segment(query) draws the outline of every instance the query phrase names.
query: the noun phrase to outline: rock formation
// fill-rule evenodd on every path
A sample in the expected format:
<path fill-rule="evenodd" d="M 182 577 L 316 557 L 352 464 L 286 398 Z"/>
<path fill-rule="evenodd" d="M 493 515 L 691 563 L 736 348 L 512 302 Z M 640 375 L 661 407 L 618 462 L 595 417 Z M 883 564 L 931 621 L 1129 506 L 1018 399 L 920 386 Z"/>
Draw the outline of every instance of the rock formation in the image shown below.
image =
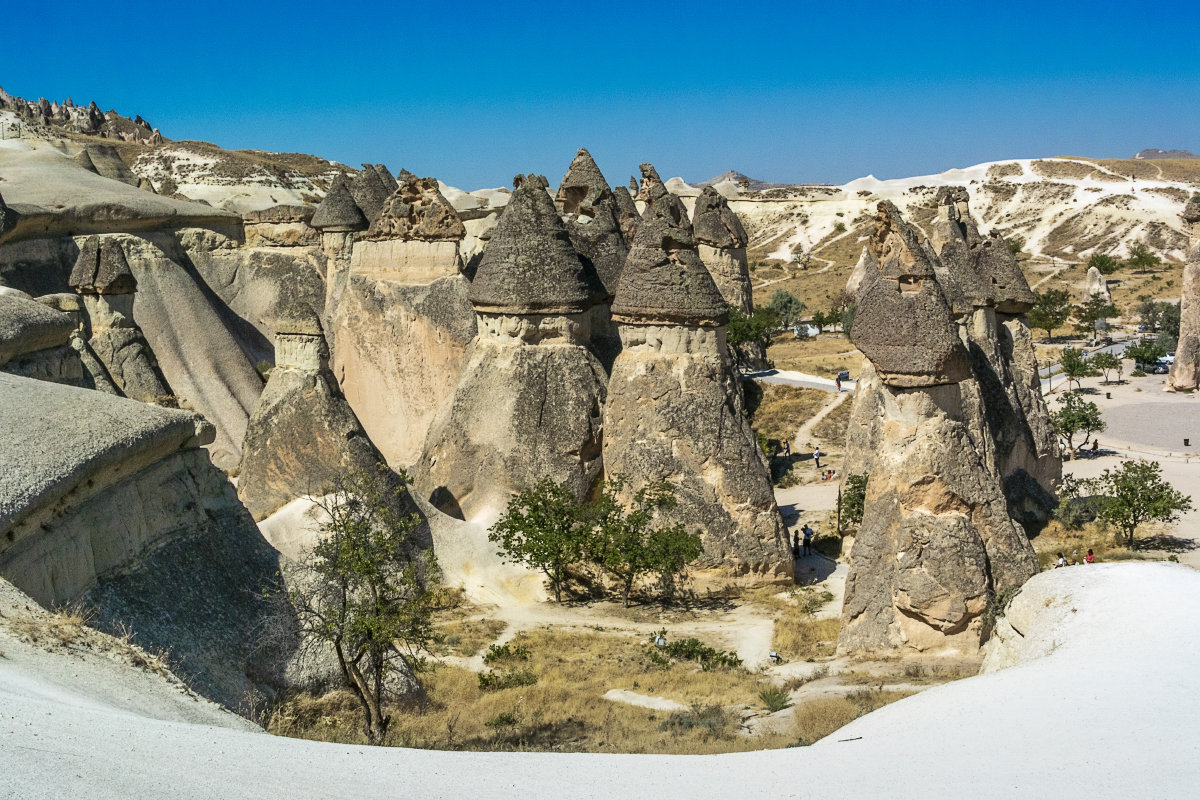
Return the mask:
<path fill-rule="evenodd" d="M 626 187 L 620 185 L 613 190 L 614 200 L 618 210 L 618 218 L 622 233 L 627 243 L 631 243 L 635 237 L 640 219 L 640 214 L 632 197 Z"/>
<path fill-rule="evenodd" d="M 133 307 L 137 284 L 119 241 L 93 235 L 85 241 L 69 280 L 69 285 L 82 296 L 89 328 L 89 347 L 104 365 L 108 377 L 125 396 L 145 402 L 158 400 L 172 394 L 160 372 L 153 354 L 141 330 L 134 324 Z"/>
<path fill-rule="evenodd" d="M 1085 289 L 1085 294 L 1088 298 L 1098 296 L 1106 302 L 1111 303 L 1111 296 L 1107 285 L 1107 281 L 1104 276 L 1097 267 L 1093 266 L 1087 270 Z"/>
<path fill-rule="evenodd" d="M 467 298 L 468 283 L 461 271 L 460 242 L 466 231 L 459 217 L 440 192 L 435 178 L 420 178 L 402 171 L 397 191 L 389 197 L 369 229 L 356 241 L 342 277 L 333 276 L 327 308 L 333 336 L 333 369 L 345 395 L 368 434 L 392 466 L 407 467 L 419 458 L 429 426 L 438 410 L 448 401 L 467 358 L 466 349 L 476 332 L 475 314 Z"/>
<path fill-rule="evenodd" d="M 385 183 L 380 174 L 373 165 L 364 163 L 363 168 L 348 184 L 348 188 L 355 202 L 362 211 L 368 221 L 373 221 L 379 214 L 392 192 L 389 188 L 389 183 Z"/>
<path fill-rule="evenodd" d="M 746 252 L 748 237 L 739 217 L 730 209 L 727 198 L 719 194 L 711 185 L 700 193 L 693 210 L 692 221 L 700 257 L 727 303 L 747 314 L 753 311 L 752 289 Z"/>
<path fill-rule="evenodd" d="M 341 475 L 355 469 L 371 470 L 384 459 L 373 445 L 340 391 L 329 367 L 327 345 L 317 315 L 305 306 L 285 312 L 276 322 L 275 363 L 247 429 L 239 475 L 238 494 L 255 519 L 262 519 L 295 498 L 306 495 L 318 496 L 333 488 Z"/>
<path fill-rule="evenodd" d="M 310 220 L 311 227 L 321 231 L 323 251 L 331 262 L 342 261 L 349 263 L 354 232 L 368 229 L 369 223 L 363 212 L 355 202 L 343 175 L 338 175 Z M 327 282 L 334 282 L 329 275 Z"/>
<path fill-rule="evenodd" d="M 728 307 L 697 253 L 694 235 L 681 201 L 663 190 L 646 209 L 622 274 L 612 310 L 623 347 L 613 366 L 604 413 L 604 467 L 607 475 L 628 477 L 631 492 L 653 482 L 668 481 L 677 487 L 677 520 L 702 538 L 704 549 L 697 581 L 705 584 L 785 578 L 793 573 L 785 528 L 775 502 L 765 460 L 745 416 L 724 336 Z"/>
<path fill-rule="evenodd" d="M 519 181 L 481 260 L 468 294 L 478 316 L 478 331 L 451 401 L 445 404 L 430 429 L 422 456 L 414 472 L 414 483 L 423 495 L 445 510 L 459 509 L 466 520 L 492 520 L 502 512 L 511 494 L 546 478 L 567 486 L 580 500 L 586 497 L 601 472 L 601 411 L 605 396 L 605 373 L 588 346 L 588 309 L 605 295 L 596 275 L 579 259 L 545 186 L 545 179 L 531 175 Z"/>
<path fill-rule="evenodd" d="M 1184 268 L 1180 315 L 1180 328 L 1174 363 L 1169 377 L 1168 388 L 1174 391 L 1194 391 L 1200 387 L 1200 195 L 1193 195 L 1186 206 L 1183 215 L 1183 220 L 1189 231 L 1189 248 L 1187 262 Z"/>
<path fill-rule="evenodd" d="M 649 163 L 643 163 L 638 166 L 642 176 L 641 184 L 635 196 L 635 200 L 645 204 L 647 208 L 664 195 L 669 193 L 653 165 Z M 631 189 L 635 187 L 631 178 Z"/>
<path fill-rule="evenodd" d="M 874 428 L 859 445 L 873 448 L 864 515 L 851 555 L 838 651 L 860 655 L 903 648 L 972 652 L 979 647 L 985 608 L 995 595 L 1016 588 L 1037 571 L 1037 560 L 1022 528 L 1011 517 L 988 429 L 980 424 L 979 396 L 969 356 L 927 250 L 891 203 L 881 202 L 871 249 L 880 273 L 859 291 L 859 306 L 850 338 L 872 364 L 865 395 L 856 398 L 853 419 Z M 868 402 L 876 418 L 867 419 L 858 406 Z"/>
<path fill-rule="evenodd" d="M 620 347 L 619 338 L 611 322 L 610 307 L 612 295 L 616 290 L 629 247 L 622 230 L 617 202 L 607 182 L 587 150 L 580 148 L 556 191 L 555 204 L 562 216 L 572 244 L 580 258 L 595 272 L 604 288 L 604 299 L 592 306 L 590 324 L 592 344 L 602 363 L 609 369 Z"/>

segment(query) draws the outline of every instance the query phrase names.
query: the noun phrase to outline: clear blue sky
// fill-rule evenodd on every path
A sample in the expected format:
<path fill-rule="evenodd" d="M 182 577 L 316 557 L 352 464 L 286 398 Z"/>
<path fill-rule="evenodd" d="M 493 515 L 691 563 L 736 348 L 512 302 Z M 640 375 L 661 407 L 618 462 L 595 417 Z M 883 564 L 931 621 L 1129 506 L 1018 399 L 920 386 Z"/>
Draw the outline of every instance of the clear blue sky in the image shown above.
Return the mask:
<path fill-rule="evenodd" d="M 578 146 L 588 146 L 612 183 L 625 182 L 641 160 L 653 160 L 662 175 L 699 180 L 732 168 L 766 180 L 841 182 L 870 173 L 882 178 L 928 173 L 1000 158 L 1056 155 L 1129 156 L 1143 147 L 1200 149 L 1200 4 L 1193 2 L 827 2 L 519 2 L 210 2 L 190 5 L 136 1 L 113 3 L 14 3 L 6 6 L 0 43 L 0 86 L 17 95 L 96 102 L 131 116 L 140 113 L 170 138 L 206 139 L 226 147 L 308 152 L 354 165 L 367 160 L 438 177 L 463 189 L 506 184 L 516 172 L 543 172 L 556 184 Z"/>

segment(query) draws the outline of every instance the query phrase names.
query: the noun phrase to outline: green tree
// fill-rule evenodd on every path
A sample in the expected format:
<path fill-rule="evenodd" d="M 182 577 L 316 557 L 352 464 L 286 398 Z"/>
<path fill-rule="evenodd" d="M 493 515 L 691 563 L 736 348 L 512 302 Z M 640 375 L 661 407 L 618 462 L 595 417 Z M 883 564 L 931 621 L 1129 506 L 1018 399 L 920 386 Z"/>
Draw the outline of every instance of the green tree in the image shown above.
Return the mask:
<path fill-rule="evenodd" d="M 573 493 L 563 485 L 558 485 L 548 479 L 544 479 L 511 498 L 504 514 L 489 530 L 489 539 L 500 547 L 500 556 L 540 571 L 547 577 L 557 602 L 561 602 L 563 588 L 569 577 L 570 567 L 580 561 L 591 545 L 591 530 Z"/>
<path fill-rule="evenodd" d="M 811 315 L 809 323 L 817 329 L 818 333 L 821 333 L 830 322 L 825 312 L 817 311 Z"/>
<path fill-rule="evenodd" d="M 1078 329 L 1084 333 L 1090 333 L 1094 338 L 1097 334 L 1100 323 L 1119 314 L 1119 310 L 1108 300 L 1101 295 L 1092 295 L 1082 304 L 1074 307 L 1073 315 L 1078 322 Z"/>
<path fill-rule="evenodd" d="M 851 330 L 855 320 L 857 307 L 856 304 L 851 304 L 842 310 L 839 319 L 843 335 L 848 339 L 851 334 Z"/>
<path fill-rule="evenodd" d="M 779 320 L 770 306 L 755 308 L 751 315 L 747 315 L 738 308 L 730 308 L 729 321 L 726 328 L 727 342 L 735 361 L 740 365 L 743 357 L 742 344 L 760 344 L 764 351 L 770 345 L 772 336 L 779 328 Z"/>
<path fill-rule="evenodd" d="M 1135 241 L 1129 245 L 1129 257 L 1125 263 L 1130 267 L 1144 271 L 1155 268 L 1161 264 L 1161 260 L 1160 256 L 1153 252 L 1146 243 L 1139 241 Z"/>
<path fill-rule="evenodd" d="M 1109 255 L 1096 253 L 1091 256 L 1087 262 L 1088 268 L 1095 267 L 1102 275 L 1110 275 L 1116 272 L 1121 266 L 1121 262 L 1115 258 Z"/>
<path fill-rule="evenodd" d="M 1061 353 L 1062 374 L 1067 380 L 1069 385 L 1073 382 L 1078 390 L 1081 386 L 1081 379 L 1088 377 L 1093 377 L 1100 374 L 1084 355 L 1082 350 L 1075 348 L 1066 348 Z"/>
<path fill-rule="evenodd" d="M 1070 296 L 1068 291 L 1063 289 L 1052 289 L 1036 295 L 1036 301 L 1034 307 L 1027 313 L 1027 318 L 1031 327 L 1044 330 L 1047 334 L 1047 339 L 1053 339 L 1053 330 L 1063 325 L 1070 316 Z"/>
<path fill-rule="evenodd" d="M 629 509 L 617 497 L 627 484 L 624 476 L 616 476 L 607 482 L 596 499 L 586 507 L 584 514 L 592 531 L 590 553 L 620 584 L 624 606 L 628 606 L 632 588 L 642 576 L 657 573 L 664 596 L 670 595 L 680 573 L 701 555 L 703 548 L 699 536 L 687 533 L 682 523 L 669 526 L 654 525 L 660 514 L 676 508 L 675 487 L 668 483 L 649 484 L 636 493 Z"/>
<path fill-rule="evenodd" d="M 1059 399 L 1060 408 L 1051 413 L 1051 424 L 1056 434 L 1061 440 L 1069 453 L 1075 453 L 1075 437 L 1082 433 L 1084 444 L 1090 439 L 1093 433 L 1103 432 L 1106 426 L 1095 403 L 1084 401 L 1080 393 L 1068 391 Z"/>
<path fill-rule="evenodd" d="M 839 501 L 840 521 L 844 527 L 856 528 L 861 524 L 865 508 L 865 495 L 868 479 L 868 474 L 848 474 L 843 485 Z"/>
<path fill-rule="evenodd" d="M 1119 381 L 1122 369 L 1122 362 L 1121 358 L 1110 352 L 1103 351 L 1093 354 L 1088 360 L 1093 368 L 1101 370 L 1104 376 L 1104 384 L 1110 383 L 1109 374 L 1112 372 L 1116 372 Z"/>
<path fill-rule="evenodd" d="M 1180 331 L 1181 317 L 1181 306 L 1177 303 L 1169 303 L 1163 302 L 1160 323 L 1162 332 L 1166 333 L 1174 339 L 1178 339 Z"/>
<path fill-rule="evenodd" d="M 1178 491 L 1162 478 L 1160 463 L 1139 460 L 1122 462 L 1116 469 L 1107 469 L 1097 478 L 1088 483 L 1099 499 L 1099 516 L 1125 533 L 1129 546 L 1133 546 L 1136 530 L 1143 523 L 1153 521 L 1169 524 L 1177 520 L 1180 514 L 1192 509 L 1191 498 Z"/>
<path fill-rule="evenodd" d="M 1025 237 L 1018 235 L 1014 235 L 1005 239 L 1011 253 L 1014 255 L 1018 255 L 1024 250 L 1026 243 Z"/>
<path fill-rule="evenodd" d="M 287 596 L 299 632 L 306 641 L 326 642 L 334 650 L 345 685 L 357 701 L 362 712 L 364 733 L 371 744 L 382 744 L 391 719 L 384 711 L 390 676 L 402 662 L 413 675 L 423 669 L 433 633 L 431 616 L 439 598 L 437 562 L 431 551 L 419 549 L 411 537 L 421 518 L 404 510 L 409 508 L 404 479 L 381 465 L 376 471 L 362 470 L 349 473 L 318 502 L 328 518 L 320 527 L 321 537 L 309 555 L 289 570 Z"/>
<path fill-rule="evenodd" d="M 1150 300 L 1146 300 L 1139 303 L 1137 307 L 1138 320 L 1141 326 L 1151 331 L 1157 331 L 1161 325 L 1163 312 L 1165 304 Z"/>
<path fill-rule="evenodd" d="M 801 322 L 802 316 L 806 310 L 806 305 L 791 293 L 778 288 L 773 294 L 768 307 L 775 315 L 779 324 L 786 328 L 792 328 Z"/>
<path fill-rule="evenodd" d="M 1165 350 L 1156 340 L 1142 340 L 1126 347 L 1124 352 L 1124 356 L 1133 360 L 1136 365 L 1152 365 L 1167 354 Z"/>

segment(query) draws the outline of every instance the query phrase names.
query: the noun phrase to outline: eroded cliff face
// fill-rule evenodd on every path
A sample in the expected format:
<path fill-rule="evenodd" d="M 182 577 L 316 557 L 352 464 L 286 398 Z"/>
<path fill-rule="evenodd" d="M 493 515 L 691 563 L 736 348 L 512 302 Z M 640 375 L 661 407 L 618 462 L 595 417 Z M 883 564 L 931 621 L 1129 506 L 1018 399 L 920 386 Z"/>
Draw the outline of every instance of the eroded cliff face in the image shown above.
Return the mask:
<path fill-rule="evenodd" d="M 1172 366 L 1168 387 L 1175 391 L 1194 391 L 1200 387 L 1200 195 L 1193 195 L 1183 212 L 1183 219 L 1190 232 L 1188 257 L 1184 270 L 1180 315 L 1180 329 L 1175 361 Z"/>

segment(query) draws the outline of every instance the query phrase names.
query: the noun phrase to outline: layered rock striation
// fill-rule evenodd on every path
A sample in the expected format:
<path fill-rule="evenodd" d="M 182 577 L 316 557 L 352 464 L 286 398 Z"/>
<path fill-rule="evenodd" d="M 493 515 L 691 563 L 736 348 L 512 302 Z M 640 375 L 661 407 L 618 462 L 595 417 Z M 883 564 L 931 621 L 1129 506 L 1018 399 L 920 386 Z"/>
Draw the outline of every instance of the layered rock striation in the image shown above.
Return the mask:
<path fill-rule="evenodd" d="M 695 578 L 705 585 L 781 579 L 793 574 L 785 527 L 774 499 L 765 460 L 745 416 L 725 337 L 728 306 L 700 259 L 693 233 L 681 201 L 664 191 L 656 193 L 642 218 L 611 309 L 623 346 L 613 366 L 604 413 L 604 466 L 607 476 L 626 476 L 630 493 L 650 483 L 665 481 L 675 485 L 679 503 L 672 517 L 701 538 L 705 549 Z"/>
<path fill-rule="evenodd" d="M 477 333 L 452 398 L 444 405 L 431 426 L 420 461 L 414 471 L 416 488 L 439 507 L 470 520 L 492 520 L 502 512 L 511 494 L 546 478 L 567 486 L 579 499 L 585 499 L 601 472 L 601 411 L 605 398 L 605 371 L 589 348 L 589 309 L 605 295 L 595 271 L 581 261 L 546 189 L 545 179 L 530 174 L 519 181 L 483 256 L 468 295 L 478 317 Z"/>

